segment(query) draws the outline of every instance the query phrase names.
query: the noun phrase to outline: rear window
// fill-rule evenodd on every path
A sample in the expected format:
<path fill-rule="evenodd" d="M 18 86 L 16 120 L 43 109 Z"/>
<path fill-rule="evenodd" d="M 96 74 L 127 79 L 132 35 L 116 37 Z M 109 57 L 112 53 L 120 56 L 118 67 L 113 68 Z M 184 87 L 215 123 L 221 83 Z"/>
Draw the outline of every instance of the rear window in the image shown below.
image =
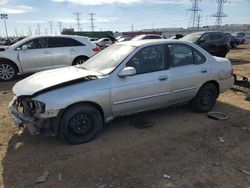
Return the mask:
<path fill-rule="evenodd" d="M 85 45 L 76 40 L 71 38 L 54 37 L 52 37 L 50 38 L 49 39 L 49 46 L 50 48 L 61 47 L 79 46 L 83 46 Z"/>

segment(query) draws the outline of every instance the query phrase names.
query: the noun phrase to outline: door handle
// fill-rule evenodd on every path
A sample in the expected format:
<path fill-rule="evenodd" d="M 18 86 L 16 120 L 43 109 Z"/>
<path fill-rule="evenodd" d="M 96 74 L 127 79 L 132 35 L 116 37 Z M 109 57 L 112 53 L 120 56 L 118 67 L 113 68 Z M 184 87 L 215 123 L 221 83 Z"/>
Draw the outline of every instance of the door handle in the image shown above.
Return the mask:
<path fill-rule="evenodd" d="M 205 69 L 200 71 L 202 72 L 200 73 L 207 73 L 209 71 Z"/>
<path fill-rule="evenodd" d="M 167 76 L 163 75 L 164 76 L 160 76 L 159 79 L 161 81 L 167 80 L 169 78 Z"/>
<path fill-rule="evenodd" d="M 44 51 L 44 54 L 49 54 L 51 52 L 47 51 Z"/>

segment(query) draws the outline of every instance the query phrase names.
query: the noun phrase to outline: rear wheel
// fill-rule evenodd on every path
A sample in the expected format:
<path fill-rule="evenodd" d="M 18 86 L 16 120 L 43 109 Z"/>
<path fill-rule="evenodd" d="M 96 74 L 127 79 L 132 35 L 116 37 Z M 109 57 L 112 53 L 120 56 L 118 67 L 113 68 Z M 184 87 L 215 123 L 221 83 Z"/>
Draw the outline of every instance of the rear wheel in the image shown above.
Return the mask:
<path fill-rule="evenodd" d="M 67 141 L 72 144 L 79 144 L 84 143 L 90 141 L 101 131 L 102 127 L 102 117 L 99 111 L 94 107 L 90 105 L 79 104 L 71 107 L 63 114 L 61 119 L 59 127 L 60 125 L 59 133 L 60 131 L 60 136 Z"/>
<path fill-rule="evenodd" d="M 82 57 L 78 57 L 73 61 L 72 65 L 78 65 L 83 64 L 86 60 L 87 62 L 88 58 L 83 56 Z"/>
<path fill-rule="evenodd" d="M 190 103 L 192 109 L 197 112 L 207 112 L 211 110 L 215 103 L 218 96 L 219 92 L 215 84 L 211 83 L 208 83 L 202 86 L 197 94 L 194 99 L 191 100 Z"/>
<path fill-rule="evenodd" d="M 14 79 L 17 75 L 18 70 L 17 69 L 14 65 L 13 63 L 5 62 L 0 62 L 0 80 L 3 81 L 8 81 Z"/>

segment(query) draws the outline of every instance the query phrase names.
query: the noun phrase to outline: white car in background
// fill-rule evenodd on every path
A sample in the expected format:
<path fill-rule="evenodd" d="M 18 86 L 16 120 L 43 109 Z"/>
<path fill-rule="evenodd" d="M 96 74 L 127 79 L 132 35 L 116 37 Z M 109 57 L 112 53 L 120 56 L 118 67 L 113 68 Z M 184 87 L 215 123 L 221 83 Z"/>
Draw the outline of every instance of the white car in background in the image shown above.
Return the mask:
<path fill-rule="evenodd" d="M 0 81 L 6 81 L 15 78 L 17 74 L 31 73 L 40 71 L 45 70 L 63 67 L 84 63 L 88 59 L 96 53 L 100 51 L 100 48 L 91 42 L 90 42 L 88 37 L 77 36 L 61 35 L 53 36 L 35 36 L 26 38 L 12 45 L 5 49 L 1 49 L 0 54 Z"/>
<path fill-rule="evenodd" d="M 112 40 L 108 38 L 102 38 L 96 41 L 94 41 L 94 43 L 101 47 L 105 46 L 109 46 L 109 45 L 113 44 Z"/>

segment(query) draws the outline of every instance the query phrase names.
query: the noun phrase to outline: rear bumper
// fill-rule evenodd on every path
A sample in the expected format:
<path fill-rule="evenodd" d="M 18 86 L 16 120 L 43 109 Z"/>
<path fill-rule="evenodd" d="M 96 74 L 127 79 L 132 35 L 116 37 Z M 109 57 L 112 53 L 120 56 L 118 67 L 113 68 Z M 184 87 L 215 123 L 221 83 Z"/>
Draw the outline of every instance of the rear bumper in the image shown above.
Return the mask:
<path fill-rule="evenodd" d="M 219 82 L 220 88 L 220 93 L 222 93 L 232 88 L 234 83 L 234 77 L 230 77 L 229 79 L 220 80 Z"/>

